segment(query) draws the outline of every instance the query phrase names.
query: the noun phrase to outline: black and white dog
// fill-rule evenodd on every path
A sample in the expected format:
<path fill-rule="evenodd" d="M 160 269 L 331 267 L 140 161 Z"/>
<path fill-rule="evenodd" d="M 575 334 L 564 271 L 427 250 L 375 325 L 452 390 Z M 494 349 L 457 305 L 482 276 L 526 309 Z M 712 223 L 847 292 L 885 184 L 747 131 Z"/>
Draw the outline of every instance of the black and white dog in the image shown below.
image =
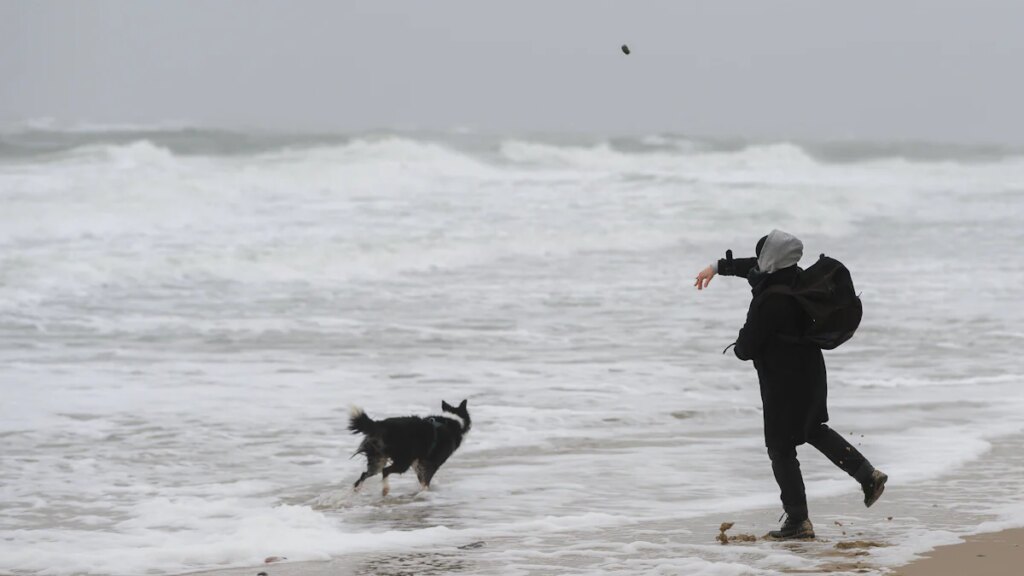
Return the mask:
<path fill-rule="evenodd" d="M 383 471 L 383 496 L 389 493 L 388 475 L 405 473 L 410 466 L 414 466 L 422 489 L 428 489 L 432 478 L 439 468 L 459 447 L 465 434 L 470 430 L 471 422 L 466 399 L 456 408 L 442 401 L 442 415 L 423 418 L 416 416 L 389 418 L 375 422 L 360 408 L 352 408 L 348 429 L 354 433 L 366 435 L 355 454 L 363 453 L 367 459 L 367 469 L 354 484 L 357 491 L 366 479 Z"/>

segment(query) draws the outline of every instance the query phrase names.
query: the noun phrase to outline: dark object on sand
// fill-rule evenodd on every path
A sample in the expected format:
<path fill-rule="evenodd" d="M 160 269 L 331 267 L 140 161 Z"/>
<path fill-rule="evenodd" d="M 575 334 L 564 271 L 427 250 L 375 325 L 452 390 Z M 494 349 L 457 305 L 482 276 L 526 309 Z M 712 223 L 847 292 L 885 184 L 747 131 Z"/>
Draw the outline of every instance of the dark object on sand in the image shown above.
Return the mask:
<path fill-rule="evenodd" d="M 624 43 L 621 47 L 622 52 L 626 55 L 628 55 L 630 54 L 630 50 L 628 46 L 625 44 Z"/>
<path fill-rule="evenodd" d="M 267 557 L 264 561 L 265 564 L 274 563 L 283 561 L 288 559 L 286 557 L 272 556 L 271 557 Z"/>
<path fill-rule="evenodd" d="M 256 575 L 259 576 L 267 576 L 269 575 L 265 572 L 260 572 Z"/>

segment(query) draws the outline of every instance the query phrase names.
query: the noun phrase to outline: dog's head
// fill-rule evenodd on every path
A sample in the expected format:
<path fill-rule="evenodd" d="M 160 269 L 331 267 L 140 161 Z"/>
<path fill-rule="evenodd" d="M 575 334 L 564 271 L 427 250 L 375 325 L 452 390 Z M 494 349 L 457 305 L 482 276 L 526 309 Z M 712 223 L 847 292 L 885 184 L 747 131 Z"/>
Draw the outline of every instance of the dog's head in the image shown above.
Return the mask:
<path fill-rule="evenodd" d="M 467 400 L 464 399 L 456 408 L 442 400 L 442 411 L 457 416 L 461 419 L 463 433 L 468 432 L 471 426 L 471 421 L 467 406 Z"/>

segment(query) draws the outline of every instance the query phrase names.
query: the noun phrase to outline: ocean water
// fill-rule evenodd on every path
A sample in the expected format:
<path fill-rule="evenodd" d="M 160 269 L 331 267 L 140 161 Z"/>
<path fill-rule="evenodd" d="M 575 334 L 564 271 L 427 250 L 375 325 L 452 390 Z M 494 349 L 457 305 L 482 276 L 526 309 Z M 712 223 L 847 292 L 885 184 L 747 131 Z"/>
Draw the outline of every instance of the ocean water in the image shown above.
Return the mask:
<path fill-rule="evenodd" d="M 193 130 L 91 130 L 72 132 L 32 130 L 3 133 L 0 142 L 0 574 L 161 574 L 258 565 L 272 555 L 292 562 L 361 559 L 364 573 L 623 574 L 771 574 L 830 566 L 829 551 L 854 522 L 860 534 L 884 544 L 856 560 L 879 572 L 935 544 L 987 526 L 1024 525 L 1021 437 L 1024 433 L 1024 305 L 1024 154 L 1016 150 L 898 145 L 809 145 L 697 140 L 674 136 L 611 140 L 454 134 L 272 135 Z M 820 543 L 718 546 L 717 523 L 736 520 L 735 532 L 768 531 L 781 511 L 762 439 L 758 387 L 752 366 L 722 352 L 744 320 L 750 289 L 742 279 L 717 278 L 701 293 L 692 288 L 694 274 L 730 248 L 744 256 L 773 227 L 803 238 L 806 265 L 823 252 L 847 263 L 866 307 L 862 327 L 851 342 L 828 354 L 831 423 L 892 478 L 886 497 L 865 511 L 857 485 L 809 447 L 800 452 Z M 359 441 L 344 430 L 350 405 L 360 405 L 373 417 L 432 413 L 466 398 L 474 429 L 424 494 L 411 473 L 393 480 L 391 496 L 381 498 L 379 478 L 350 493 L 363 462 L 349 458 Z"/>

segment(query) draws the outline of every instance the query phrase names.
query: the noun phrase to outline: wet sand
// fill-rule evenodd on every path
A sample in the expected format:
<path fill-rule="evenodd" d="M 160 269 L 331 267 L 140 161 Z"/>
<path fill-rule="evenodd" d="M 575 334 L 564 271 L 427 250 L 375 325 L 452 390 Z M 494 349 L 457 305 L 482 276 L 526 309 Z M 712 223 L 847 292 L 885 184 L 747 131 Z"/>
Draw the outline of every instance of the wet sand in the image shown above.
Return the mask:
<path fill-rule="evenodd" d="M 968 537 L 963 543 L 940 547 L 929 553 L 923 558 L 896 570 L 897 576 L 1014 576 L 1024 572 L 1024 529 L 1014 529 Z"/>
<path fill-rule="evenodd" d="M 799 549 L 827 560 L 813 569 L 792 569 L 779 571 L 786 574 L 818 574 L 841 573 L 888 574 L 898 576 L 1016 576 L 1024 565 L 1024 528 L 967 537 L 964 543 L 938 547 L 923 558 L 890 571 L 872 562 L 865 550 L 879 545 L 872 542 L 848 541 L 833 542 L 826 540 L 801 543 L 778 543 L 781 549 Z M 332 576 L 430 574 L 470 573 L 480 570 L 491 573 L 501 573 L 502 567 L 478 563 L 469 550 L 448 552 L 412 552 L 408 554 L 364 554 L 322 562 L 272 563 L 259 566 L 194 573 L 189 576 L 255 576 L 263 572 L 268 576 Z"/>
<path fill-rule="evenodd" d="M 182 576 L 257 576 L 261 574 L 268 576 L 406 576 L 414 574 L 418 576 L 438 576 L 451 574 L 502 573 L 503 565 L 480 560 L 474 552 L 487 544 L 478 542 L 467 546 L 446 548 L 435 551 L 421 550 L 404 552 L 366 553 L 353 554 L 324 561 L 285 562 L 272 562 L 250 567 L 223 569 L 189 573 Z"/>
<path fill-rule="evenodd" d="M 993 502 L 1015 502 L 1024 489 L 1019 471 L 1024 469 L 1024 436 L 1001 438 L 988 453 L 971 464 L 932 480 L 905 485 L 894 481 L 879 504 L 869 510 L 862 509 L 856 491 L 835 497 L 812 499 L 817 537 L 814 541 L 770 542 L 761 537 L 778 526 L 776 508 L 754 508 L 741 512 L 715 513 L 688 519 L 667 518 L 605 527 L 596 532 L 581 528 L 549 534 L 542 541 L 522 533 L 476 540 L 458 538 L 431 548 L 392 549 L 385 547 L 321 561 L 271 563 L 197 573 L 206 576 L 255 576 L 264 571 L 269 576 L 320 576 L 432 574 L 506 574 L 512 567 L 525 574 L 575 573 L 644 573 L 657 570 L 687 574 L 693 567 L 679 562 L 689 558 L 723 565 L 726 573 L 740 563 L 751 565 L 751 571 L 766 570 L 782 574 L 828 574 L 832 573 L 913 576 L 1005 575 L 1022 573 L 1017 568 L 1024 565 L 1024 529 L 967 537 L 965 543 L 944 546 L 911 563 L 903 564 L 906 543 L 923 553 L 927 545 L 914 545 L 921 527 L 946 535 L 984 524 L 1006 520 L 979 510 L 975 500 L 963 500 L 965 495 L 982 493 Z M 281 552 L 268 548 L 267 557 Z M 813 470 L 813 459 L 808 459 L 808 469 Z M 733 538 L 751 534 L 749 539 Z"/>

